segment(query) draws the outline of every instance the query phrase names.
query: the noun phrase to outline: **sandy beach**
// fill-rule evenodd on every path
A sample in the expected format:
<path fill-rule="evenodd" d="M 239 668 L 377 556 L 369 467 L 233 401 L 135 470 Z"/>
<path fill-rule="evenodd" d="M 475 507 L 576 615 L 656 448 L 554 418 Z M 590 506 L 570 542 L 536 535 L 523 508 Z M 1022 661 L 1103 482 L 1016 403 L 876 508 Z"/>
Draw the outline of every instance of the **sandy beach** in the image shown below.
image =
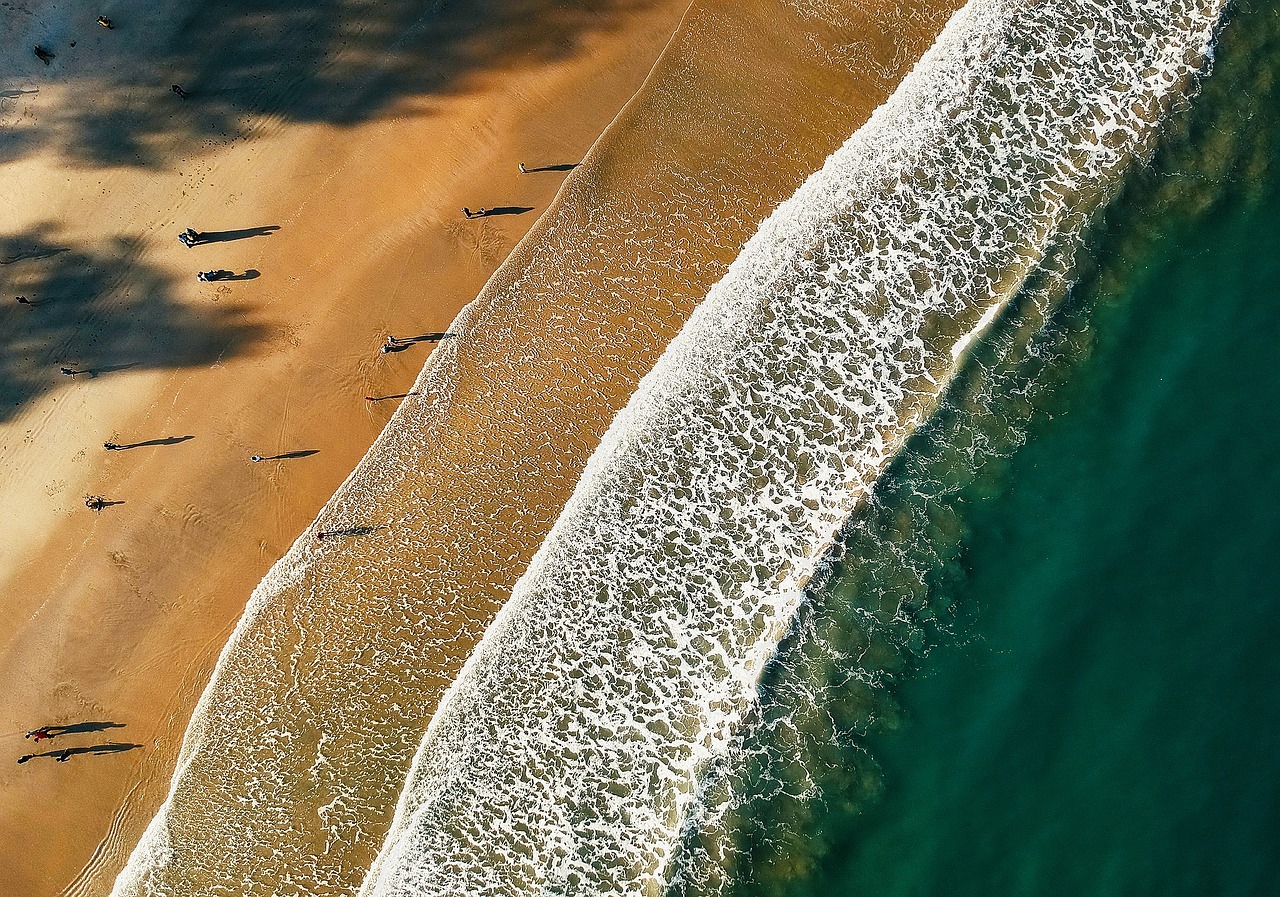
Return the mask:
<path fill-rule="evenodd" d="M 252 588 L 300 535 L 364 455 L 406 395 L 434 342 L 381 354 L 384 337 L 444 332 L 531 226 L 534 231 L 469 310 L 432 371 L 433 395 L 410 396 L 396 436 L 384 439 L 322 515 L 319 527 L 341 527 L 370 507 L 408 537 L 344 540 L 340 555 L 302 543 L 294 581 L 259 592 L 265 606 L 226 659 L 208 705 L 216 711 L 188 746 L 174 835 L 192 850 L 222 850 L 231 830 L 245 840 L 217 862 L 255 866 L 266 894 L 277 862 L 332 852 L 313 810 L 341 790 L 354 802 L 335 829 L 355 845 L 312 878 L 351 887 L 379 842 L 409 759 L 435 703 L 538 546 L 608 422 L 757 224 L 872 112 L 941 27 L 955 3 L 840 4 L 839 15 L 808 15 L 781 2 L 698 3 L 685 15 L 687 3 L 482 4 L 440 16 L 327 7 L 269 7 L 222 18 L 154 3 L 145 29 L 118 12 L 109 31 L 93 22 L 103 10 L 69 2 L 0 10 L 1 143 L 0 368 L 0 519 L 18 521 L 0 549 L 0 741 L 11 756 L 43 750 L 20 737 L 38 724 L 92 722 L 124 724 L 77 735 L 74 744 L 139 745 L 113 754 L 7 766 L 0 810 L 0 863 L 15 894 L 105 894 L 165 794 L 188 720 Z M 252 823 L 218 810 L 236 803 L 229 784 L 266 763 L 297 802 Z M 333 782 L 305 776 L 329 724 L 351 736 L 333 752 Z M 217 880 L 196 856 L 172 879 L 193 894 Z M 273 861 L 254 860 L 256 824 L 281 833 Z M 622 112 L 547 215 L 560 182 L 621 108 Z M 352 629 L 323 650 L 305 650 L 306 637 L 342 621 Z M 175 238 L 187 226 L 224 235 L 188 250 Z M 194 272 L 220 267 L 244 279 L 197 284 Z M 95 514 L 83 505 L 90 494 L 118 503 Z M 635 92 L 674 32 L 676 36 L 640 94 Z M 56 53 L 47 67 L 30 50 L 39 42 Z M 463 205 L 502 213 L 468 222 Z M 111 452 L 101 446 L 191 438 Z"/>
<path fill-rule="evenodd" d="M 325 7 L 263 10 L 213 22 L 177 4 L 151 3 L 145 20 L 120 8 L 109 31 L 93 21 L 105 8 L 66 2 L 7 6 L 0 11 L 0 335 L 0 518 L 8 523 L 0 555 L 0 737 L 7 756 L 0 802 L 0 867 L 6 892 L 34 895 L 105 892 L 165 791 L 188 716 L 250 591 L 364 454 L 399 400 L 365 401 L 405 392 L 434 343 L 381 355 L 382 339 L 442 331 L 547 206 L 564 176 L 562 169 L 520 175 L 517 161 L 534 168 L 575 163 L 641 82 L 685 10 L 686 3 L 597 4 L 574 12 L 552 3 L 485 4 L 433 21 Z M 23 741 L 21 733 L 47 723 L 123 723 L 54 740 L 54 748 L 110 743 L 141 745 L 114 755 L 12 763 L 20 755 L 49 749 Z M 217 267 L 260 275 L 240 282 L 200 284 L 194 273 Z M 184 226 L 222 234 L 221 241 L 186 250 L 175 237 Z M 463 206 L 512 206 L 529 211 L 466 222 Z M 144 442 L 189 435 L 188 441 L 106 453 L 103 442 Z M 83 506 L 86 494 L 118 502 L 96 514 Z M 248 458 L 293 452 L 316 454 L 253 464 Z M 31 51 L 37 42 L 56 53 L 47 67 Z M 64 378 L 61 365 L 91 372 Z M 287 34 L 311 35 L 300 48 Z"/>

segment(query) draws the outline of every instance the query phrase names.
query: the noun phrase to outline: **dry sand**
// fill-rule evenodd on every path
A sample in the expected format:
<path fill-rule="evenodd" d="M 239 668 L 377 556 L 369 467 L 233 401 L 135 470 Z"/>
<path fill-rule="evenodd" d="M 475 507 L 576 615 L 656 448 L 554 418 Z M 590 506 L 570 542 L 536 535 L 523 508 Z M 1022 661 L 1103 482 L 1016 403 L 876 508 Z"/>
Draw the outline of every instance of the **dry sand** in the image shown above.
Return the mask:
<path fill-rule="evenodd" d="M 299 893 L 339 893 L 356 885 L 378 847 L 411 755 L 436 703 L 549 528 L 605 426 L 754 228 L 865 119 L 937 34 L 954 3 L 697 2 L 646 86 L 615 122 L 553 207 L 464 316 L 458 338 L 448 343 L 394 423 L 319 519 L 325 531 L 369 526 L 351 537 L 299 543 L 278 575 L 258 593 L 253 611 L 224 655 L 202 716 L 184 751 L 185 768 L 166 817 L 175 859 L 158 873 L 174 893 L 195 893 L 232 879 L 244 893 L 273 894 L 286 874 Z M 331 377 L 356 365 L 354 358 L 329 367 Z M 485 252 L 488 230 L 468 232 Z"/>
<path fill-rule="evenodd" d="M 443 330 L 552 199 L 564 172 L 520 175 L 515 166 L 576 162 L 643 79 L 688 4 L 684 1 L 564 3 L 494 1 L 435 16 L 346 3 L 224 5 L 216 12 L 187 4 L 5 3 L 0 14 L 0 542 L 0 892 L 26 895 L 103 894 L 164 795 L 188 716 L 251 589 L 312 518 L 370 445 L 398 401 L 366 402 L 365 398 L 405 392 L 432 345 L 381 356 L 382 337 Z M 120 722 L 125 727 L 63 736 L 54 747 L 110 742 L 142 746 L 113 755 L 13 763 L 20 754 L 46 750 L 20 737 L 38 724 Z M 185 250 L 175 238 L 186 225 L 213 232 L 278 225 L 279 231 Z M 198 284 L 193 274 L 209 267 L 258 271 L 259 277 L 225 284 Z M 529 207 L 532 211 L 466 223 L 457 210 L 463 205 Z M 190 435 L 188 442 L 107 453 L 101 444 Z M 94 515 L 82 503 L 88 493 L 123 502 Z M 248 456 L 314 450 L 311 456 L 251 464 Z M 56 54 L 47 67 L 30 50 L 38 42 Z M 57 372 L 63 364 L 97 372 L 66 379 Z M 93 23 L 104 12 L 116 21 L 111 31 Z M 191 94 L 185 102 L 168 90 L 176 81 Z"/>

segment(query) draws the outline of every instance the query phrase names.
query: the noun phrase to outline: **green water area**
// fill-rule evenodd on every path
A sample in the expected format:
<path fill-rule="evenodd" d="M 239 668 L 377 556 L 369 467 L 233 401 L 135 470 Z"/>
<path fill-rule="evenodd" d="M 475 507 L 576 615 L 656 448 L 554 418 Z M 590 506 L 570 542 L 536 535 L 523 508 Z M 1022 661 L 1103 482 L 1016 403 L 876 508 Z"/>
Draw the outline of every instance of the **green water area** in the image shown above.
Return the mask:
<path fill-rule="evenodd" d="M 971 414 L 959 395 L 889 473 L 869 523 L 851 535 L 846 555 L 816 602 L 824 606 L 808 633 L 780 661 L 770 687 L 806 676 L 822 695 L 813 708 L 792 713 L 811 740 L 774 726 L 772 760 L 743 774 L 757 795 L 734 823 L 742 860 L 730 875 L 732 893 L 843 895 L 1256 895 L 1280 893 L 1280 386 L 1275 365 L 1280 352 L 1280 11 L 1273 3 L 1237 5 L 1223 34 L 1215 69 L 1189 111 L 1178 113 L 1153 161 L 1127 183 L 1076 259 L 1074 287 L 1027 341 L 1010 321 L 986 349 L 1043 342 L 1049 351 L 1023 361 Z M 883 676 L 840 681 L 829 655 L 845 652 Z M 888 623 L 865 632 L 867 609 Z M 804 772 L 778 758 L 799 755 Z"/>

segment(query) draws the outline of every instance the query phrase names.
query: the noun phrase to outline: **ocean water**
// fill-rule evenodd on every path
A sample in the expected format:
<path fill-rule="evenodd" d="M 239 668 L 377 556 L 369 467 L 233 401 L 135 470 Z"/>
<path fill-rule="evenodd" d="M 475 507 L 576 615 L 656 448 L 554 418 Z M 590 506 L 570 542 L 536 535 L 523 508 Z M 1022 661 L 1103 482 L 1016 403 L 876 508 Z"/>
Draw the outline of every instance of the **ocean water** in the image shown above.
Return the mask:
<path fill-rule="evenodd" d="M 769 670 L 753 725 L 708 780 L 702 817 L 688 828 L 674 893 L 754 895 L 1260 895 L 1280 892 L 1280 581 L 1279 385 L 1274 366 L 1280 323 L 1280 3 L 1233 6 L 1202 95 L 1170 123 L 1151 166 L 1133 176 L 1077 254 L 1069 293 L 1028 290 L 975 350 L 946 403 L 896 460 L 845 534 L 840 554 Z"/>
<path fill-rule="evenodd" d="M 963 633 L 963 605 L 912 604 L 908 576 L 860 610 L 880 627 L 824 627 L 804 598 L 839 533 L 864 506 L 904 526 L 877 484 L 921 426 L 934 430 L 939 398 L 950 391 L 962 409 L 956 436 L 973 435 L 970 445 L 938 440 L 938 452 L 975 466 L 989 450 L 971 422 L 1002 412 L 993 399 L 1022 381 L 1002 369 L 1051 361 L 1071 335 L 1044 329 L 1068 295 L 1063 283 L 1088 214 L 1108 199 L 1134 158 L 1143 156 L 1205 61 L 1221 3 L 1134 4 L 979 2 L 963 9 L 887 105 L 763 225 L 611 426 L 553 530 L 432 720 L 364 894 L 661 894 L 673 885 L 690 891 L 730 889 L 752 871 L 739 844 L 751 824 L 741 810 L 791 778 L 810 789 L 825 788 L 826 763 L 785 748 L 789 732 L 803 743 L 802 713 L 823 693 L 799 675 L 810 641 L 824 653 L 842 631 L 851 637 L 834 659 L 858 658 L 858 667 L 832 670 L 849 688 L 863 739 L 897 715 L 887 683 L 913 650 L 925 657 L 931 631 Z M 932 542 L 917 538 L 916 559 L 893 552 L 882 572 L 927 576 Z M 873 793 L 879 779 L 870 761 L 848 784 Z M 760 843 L 777 856 L 786 846 L 772 826 Z M 799 706 L 759 699 L 762 674 L 767 695 L 796 695 Z M 863 537 L 869 546 L 893 547 L 874 527 Z M 797 842 L 813 837 L 803 826 L 784 827 Z M 991 377 L 969 375 L 990 355 Z"/>

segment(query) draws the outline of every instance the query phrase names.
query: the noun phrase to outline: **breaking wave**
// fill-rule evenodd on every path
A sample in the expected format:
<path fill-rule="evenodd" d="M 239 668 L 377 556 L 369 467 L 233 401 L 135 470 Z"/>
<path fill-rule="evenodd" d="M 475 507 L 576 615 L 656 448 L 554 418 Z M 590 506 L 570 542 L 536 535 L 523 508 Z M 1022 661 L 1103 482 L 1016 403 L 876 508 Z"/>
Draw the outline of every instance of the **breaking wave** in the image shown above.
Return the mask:
<path fill-rule="evenodd" d="M 553 530 L 434 717 L 414 763 L 391 832 L 361 894 L 661 894 L 669 883 L 683 827 L 697 798 L 699 773 L 725 749 L 756 701 L 758 676 L 787 632 L 826 550 L 904 440 L 931 414 L 969 345 L 1048 255 L 1066 252 L 1127 165 L 1149 149 L 1161 119 L 1206 64 L 1223 3 L 1212 0 L 1111 4 L 1089 0 L 972 0 L 884 107 L 762 226 L 615 420 Z"/>

